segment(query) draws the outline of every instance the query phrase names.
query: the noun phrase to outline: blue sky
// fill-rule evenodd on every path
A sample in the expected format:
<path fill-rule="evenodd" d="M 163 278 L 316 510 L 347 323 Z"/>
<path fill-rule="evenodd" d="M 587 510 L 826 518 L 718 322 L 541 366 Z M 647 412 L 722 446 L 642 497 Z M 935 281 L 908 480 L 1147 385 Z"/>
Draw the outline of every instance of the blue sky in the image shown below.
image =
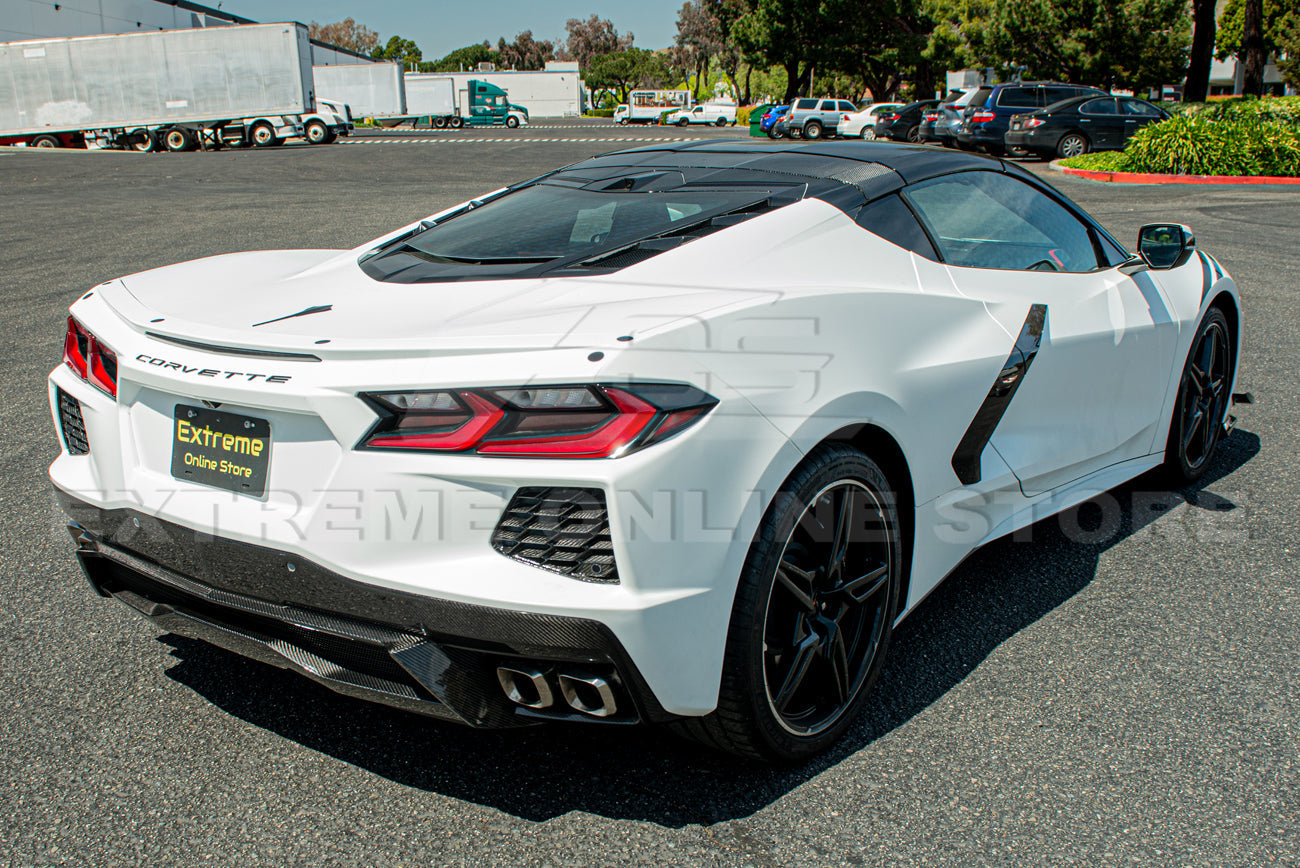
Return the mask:
<path fill-rule="evenodd" d="M 392 34 L 415 40 L 426 59 L 436 59 L 461 46 L 487 39 L 494 44 L 502 35 L 510 42 L 519 31 L 531 29 L 536 39 L 563 39 L 565 22 L 571 18 L 586 18 L 594 13 L 611 20 L 620 33 L 633 32 L 637 47 L 662 48 L 671 44 L 676 31 L 676 17 L 683 0 L 493 0 L 298 0 L 221 0 L 222 10 L 263 22 L 283 20 L 328 23 L 349 17 L 377 32 L 385 43 Z M 217 6 L 216 0 L 203 0 L 205 5 Z"/>

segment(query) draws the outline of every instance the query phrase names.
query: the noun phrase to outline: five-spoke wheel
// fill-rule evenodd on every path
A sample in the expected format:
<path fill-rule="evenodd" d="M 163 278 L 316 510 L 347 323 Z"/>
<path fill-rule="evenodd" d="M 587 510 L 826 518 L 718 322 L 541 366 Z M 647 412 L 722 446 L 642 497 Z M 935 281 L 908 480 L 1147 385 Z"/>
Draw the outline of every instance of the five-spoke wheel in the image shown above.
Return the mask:
<path fill-rule="evenodd" d="M 1232 338 L 1225 315 L 1218 307 L 1211 307 L 1206 314 L 1194 340 L 1183 371 L 1167 444 L 1165 466 L 1176 482 L 1191 482 L 1203 474 L 1224 431 L 1223 425 L 1231 395 L 1233 368 Z"/>

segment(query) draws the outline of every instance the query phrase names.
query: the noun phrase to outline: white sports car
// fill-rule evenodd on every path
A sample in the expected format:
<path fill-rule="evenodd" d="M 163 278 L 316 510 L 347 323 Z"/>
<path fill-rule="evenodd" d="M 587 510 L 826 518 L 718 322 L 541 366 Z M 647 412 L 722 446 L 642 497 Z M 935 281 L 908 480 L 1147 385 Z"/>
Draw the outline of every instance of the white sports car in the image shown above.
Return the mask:
<path fill-rule="evenodd" d="M 880 671 L 892 630 L 972 549 L 1163 464 L 1177 481 L 1202 474 L 1228 424 L 1240 339 L 1240 303 L 1233 279 L 1176 224 L 1144 227 L 1135 257 L 1061 193 L 1012 164 L 974 155 L 882 143 L 725 141 L 654 145 L 597 157 L 486 195 L 351 250 L 274 251 L 221 256 L 127 276 L 95 287 L 71 307 L 63 361 L 49 376 L 49 402 L 64 449 L 50 469 L 90 583 L 167 629 L 299 672 L 336 690 L 477 727 L 506 727 L 560 719 L 612 724 L 669 723 L 713 746 L 760 759 L 802 758 L 824 748 L 846 730 Z"/>

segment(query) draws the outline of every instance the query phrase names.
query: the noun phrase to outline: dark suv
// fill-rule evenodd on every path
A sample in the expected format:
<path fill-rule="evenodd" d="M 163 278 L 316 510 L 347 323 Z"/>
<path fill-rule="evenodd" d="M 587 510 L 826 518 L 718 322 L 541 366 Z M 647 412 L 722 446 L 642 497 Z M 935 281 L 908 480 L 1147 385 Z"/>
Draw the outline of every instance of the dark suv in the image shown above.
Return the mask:
<path fill-rule="evenodd" d="M 983 107 L 974 107 L 957 131 L 956 137 L 959 144 L 968 149 L 979 146 L 991 155 L 1000 156 L 1006 152 L 1004 137 L 1010 126 L 1010 118 L 1015 115 L 1032 112 L 1065 99 L 1086 95 L 1106 95 L 1104 91 L 1095 87 L 1049 82 L 1025 82 L 1014 84 L 1000 84 L 992 86 Z"/>

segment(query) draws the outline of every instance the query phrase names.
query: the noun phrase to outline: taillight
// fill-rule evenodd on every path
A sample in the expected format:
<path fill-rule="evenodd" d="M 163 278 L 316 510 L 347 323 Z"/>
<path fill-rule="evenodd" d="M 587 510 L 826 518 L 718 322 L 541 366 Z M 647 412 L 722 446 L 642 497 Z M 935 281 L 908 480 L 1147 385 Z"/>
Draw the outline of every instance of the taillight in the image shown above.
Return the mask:
<path fill-rule="evenodd" d="M 115 353 L 79 324 L 73 317 L 68 316 L 63 355 L 65 363 L 80 377 L 113 397 L 117 396 L 117 359 Z"/>
<path fill-rule="evenodd" d="M 361 395 L 382 417 L 357 448 L 476 453 L 504 457 L 606 458 L 620 456 L 670 438 L 698 422 L 718 401 L 693 386 L 666 384 L 630 384 L 458 389 L 371 393 Z"/>
<path fill-rule="evenodd" d="M 996 113 L 991 111 L 978 111 L 973 114 L 970 122 L 977 123 L 992 122 L 996 117 Z"/>
<path fill-rule="evenodd" d="M 877 116 L 878 120 L 884 121 L 888 121 L 893 119 L 897 117 L 897 113 L 891 112 L 883 112 Z"/>
<path fill-rule="evenodd" d="M 938 119 L 939 115 L 938 113 L 931 112 L 925 114 L 923 119 L 926 121 L 932 122 Z"/>
<path fill-rule="evenodd" d="M 1031 118 L 1023 121 L 1022 128 L 1034 128 L 1042 125 L 1046 122 L 1045 119 L 1039 118 Z"/>

